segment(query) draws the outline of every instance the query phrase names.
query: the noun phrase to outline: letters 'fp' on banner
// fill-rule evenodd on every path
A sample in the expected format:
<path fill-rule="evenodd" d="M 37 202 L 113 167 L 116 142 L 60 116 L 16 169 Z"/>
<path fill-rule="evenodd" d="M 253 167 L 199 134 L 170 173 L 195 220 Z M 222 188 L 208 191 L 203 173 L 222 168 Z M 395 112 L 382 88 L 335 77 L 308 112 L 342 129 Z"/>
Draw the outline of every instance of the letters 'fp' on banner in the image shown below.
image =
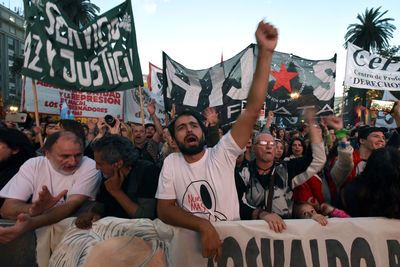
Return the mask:
<path fill-rule="evenodd" d="M 349 87 L 380 90 L 399 91 L 400 89 L 400 62 L 384 58 L 374 55 L 363 49 L 348 42 L 347 54 L 345 78 L 345 85 Z"/>
<path fill-rule="evenodd" d="M 32 78 L 60 88 L 74 90 L 96 92 L 123 90 L 143 85 L 143 81 L 137 48 L 135 29 L 131 4 L 129 0 L 99 16 L 81 29 L 70 20 L 63 11 L 54 1 L 44 0 L 39 1 L 29 0 L 24 0 L 25 17 L 27 25 L 22 74 Z"/>

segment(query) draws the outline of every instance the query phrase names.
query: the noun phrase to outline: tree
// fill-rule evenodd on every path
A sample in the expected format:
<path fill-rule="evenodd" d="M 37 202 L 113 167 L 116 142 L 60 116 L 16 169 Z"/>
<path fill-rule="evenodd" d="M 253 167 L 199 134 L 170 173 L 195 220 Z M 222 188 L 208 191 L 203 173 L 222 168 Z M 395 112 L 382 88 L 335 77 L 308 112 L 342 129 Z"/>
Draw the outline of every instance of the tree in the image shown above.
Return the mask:
<path fill-rule="evenodd" d="M 396 61 L 400 61 L 400 45 L 398 46 L 389 46 L 384 48 L 380 50 L 379 50 L 378 54 L 382 57 L 388 59 L 394 60 Z"/>
<path fill-rule="evenodd" d="M 356 23 L 348 25 L 347 32 L 345 38 L 346 42 L 344 46 L 347 48 L 347 42 L 350 42 L 366 50 L 371 52 L 375 52 L 389 46 L 389 39 L 393 37 L 393 31 L 397 28 L 389 22 L 395 20 L 392 18 L 382 18 L 388 11 L 380 12 L 380 7 L 376 9 L 372 8 L 370 9 L 366 9 L 364 14 L 358 14 L 357 19 L 362 23 L 358 24 Z"/>
<path fill-rule="evenodd" d="M 100 12 L 100 8 L 96 5 L 90 2 L 90 0 L 58 0 L 57 3 L 64 11 L 68 16 L 74 24 L 81 28 L 95 18 L 97 13 Z"/>
<path fill-rule="evenodd" d="M 394 18 L 382 18 L 388 11 L 381 12 L 379 8 L 366 9 L 364 14 L 358 14 L 357 17 L 361 24 L 356 23 L 348 25 L 347 31 L 348 30 L 345 36 L 345 43 L 344 45 L 347 49 L 347 43 L 350 42 L 362 48 L 367 51 L 375 53 L 379 51 L 384 51 L 389 48 L 389 42 L 390 38 L 393 38 L 393 32 L 396 28 L 391 22 Z M 350 116 L 354 116 L 354 107 L 360 104 L 366 108 L 368 100 L 381 97 L 384 91 L 360 89 L 351 87 L 348 91 L 348 100 L 349 106 L 347 107 L 347 111 Z M 350 118 L 351 121 L 354 121 L 354 118 Z"/>
<path fill-rule="evenodd" d="M 18 55 L 14 54 L 13 59 L 13 64 L 10 69 L 11 70 L 11 74 L 16 77 L 20 78 L 21 74 L 22 66 L 23 68 L 24 59 L 23 55 Z"/>

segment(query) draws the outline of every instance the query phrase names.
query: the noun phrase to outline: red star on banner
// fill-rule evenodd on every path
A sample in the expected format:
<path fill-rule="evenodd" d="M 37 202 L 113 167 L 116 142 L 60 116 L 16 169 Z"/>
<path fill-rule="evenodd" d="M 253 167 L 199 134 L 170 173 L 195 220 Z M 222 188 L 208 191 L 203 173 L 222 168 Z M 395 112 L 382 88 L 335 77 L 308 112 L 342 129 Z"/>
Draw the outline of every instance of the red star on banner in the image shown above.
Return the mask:
<path fill-rule="evenodd" d="M 293 72 L 287 72 L 287 71 L 282 61 L 281 63 L 281 69 L 279 72 L 275 71 L 270 71 L 271 74 L 276 80 L 275 84 L 272 90 L 273 91 L 283 86 L 284 87 L 290 92 L 291 92 L 291 89 L 290 80 L 295 77 L 299 75 L 299 73 Z"/>

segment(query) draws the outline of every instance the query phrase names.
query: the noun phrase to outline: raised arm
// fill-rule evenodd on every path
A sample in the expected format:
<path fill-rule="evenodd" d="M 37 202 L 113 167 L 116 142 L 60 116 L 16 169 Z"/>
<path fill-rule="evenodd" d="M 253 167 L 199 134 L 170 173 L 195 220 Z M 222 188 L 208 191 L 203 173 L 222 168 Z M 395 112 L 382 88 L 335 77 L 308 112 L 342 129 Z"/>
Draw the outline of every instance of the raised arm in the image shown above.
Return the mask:
<path fill-rule="evenodd" d="M 153 137 L 153 141 L 157 142 L 158 143 L 162 141 L 163 131 L 162 125 L 161 125 L 160 121 L 156 115 L 156 112 L 155 99 L 152 99 L 150 103 L 149 101 L 147 104 L 147 109 L 154 123 L 154 124 L 156 131 L 156 132 Z"/>
<path fill-rule="evenodd" d="M 264 127 L 264 132 L 268 132 L 266 131 L 270 132 L 270 128 L 272 123 L 272 119 L 274 118 L 274 113 L 270 110 L 269 112 L 268 110 L 267 121 Z"/>
<path fill-rule="evenodd" d="M 334 116 L 330 116 L 322 118 L 328 126 L 333 127 L 337 136 L 338 144 L 338 158 L 331 170 L 330 173 L 334 182 L 335 182 L 337 188 L 340 188 L 346 180 L 347 177 L 350 173 L 354 166 L 353 157 L 353 148 L 347 140 L 346 130 L 343 128 L 343 124 L 342 119 Z"/>
<path fill-rule="evenodd" d="M 259 24 L 255 34 L 256 36 L 258 47 L 258 54 L 256 68 L 251 87 L 248 95 L 246 111 L 241 114 L 231 130 L 231 135 L 239 147 L 243 148 L 249 139 L 254 125 L 259 115 L 260 110 L 262 107 L 267 95 L 270 67 L 272 56 L 278 40 L 278 31 L 271 25 L 262 21 Z"/>

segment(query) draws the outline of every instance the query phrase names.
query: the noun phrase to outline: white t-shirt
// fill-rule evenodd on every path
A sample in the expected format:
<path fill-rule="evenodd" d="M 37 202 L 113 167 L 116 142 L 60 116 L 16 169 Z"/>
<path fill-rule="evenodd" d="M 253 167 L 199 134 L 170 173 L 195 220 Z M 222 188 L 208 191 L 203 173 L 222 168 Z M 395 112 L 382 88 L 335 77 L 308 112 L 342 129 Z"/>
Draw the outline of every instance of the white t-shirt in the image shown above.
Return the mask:
<path fill-rule="evenodd" d="M 229 131 L 220 141 L 215 147 L 206 149 L 205 153 L 199 161 L 188 164 L 181 153 L 173 153 L 165 159 L 161 172 L 157 191 L 156 198 L 161 199 L 176 199 L 177 203 L 180 207 L 193 214 L 211 221 L 234 220 L 240 220 L 238 199 L 235 185 L 234 170 L 237 157 L 244 152 L 245 148 L 242 149 L 236 144 Z"/>
<path fill-rule="evenodd" d="M 22 165 L 20 169 L 0 192 L 0 197 L 18 199 L 26 202 L 32 195 L 32 203 L 38 199 L 38 195 L 42 190 L 42 186 L 46 185 L 51 195 L 56 196 L 64 190 L 68 190 L 67 196 L 61 199 L 58 204 L 64 203 L 68 195 L 78 194 L 87 196 L 94 200 L 100 184 L 100 173 L 95 166 L 95 161 L 84 156 L 79 167 L 72 175 L 65 175 L 58 172 L 53 168 L 49 160 L 43 156 L 31 158 Z"/>

